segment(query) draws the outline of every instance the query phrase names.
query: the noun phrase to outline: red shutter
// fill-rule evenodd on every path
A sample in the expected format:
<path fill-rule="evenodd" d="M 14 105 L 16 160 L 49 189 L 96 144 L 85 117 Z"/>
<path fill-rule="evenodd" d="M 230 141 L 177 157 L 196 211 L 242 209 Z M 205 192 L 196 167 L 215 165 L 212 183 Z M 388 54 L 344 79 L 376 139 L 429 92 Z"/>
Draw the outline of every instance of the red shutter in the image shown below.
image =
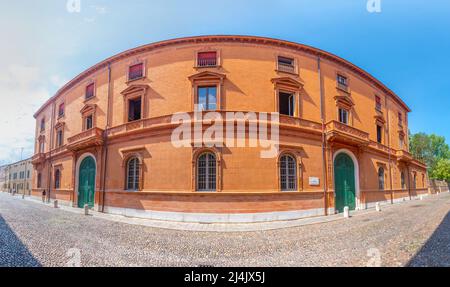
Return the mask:
<path fill-rule="evenodd" d="M 201 67 L 204 66 L 216 66 L 217 64 L 217 53 L 214 51 L 210 51 L 212 52 L 199 52 L 198 54 L 197 65 Z"/>
<path fill-rule="evenodd" d="M 198 54 L 198 59 L 202 60 L 211 59 L 216 59 L 216 52 L 201 52 L 199 53 Z"/>
<path fill-rule="evenodd" d="M 61 103 L 59 107 L 58 115 L 60 116 L 64 115 L 64 103 Z"/>
<path fill-rule="evenodd" d="M 86 88 L 86 93 L 85 97 L 88 98 L 93 97 L 94 95 L 94 83 L 89 84 Z"/>
<path fill-rule="evenodd" d="M 140 64 L 136 64 L 129 67 L 129 80 L 131 80 L 143 77 L 143 63 L 138 63 Z"/>

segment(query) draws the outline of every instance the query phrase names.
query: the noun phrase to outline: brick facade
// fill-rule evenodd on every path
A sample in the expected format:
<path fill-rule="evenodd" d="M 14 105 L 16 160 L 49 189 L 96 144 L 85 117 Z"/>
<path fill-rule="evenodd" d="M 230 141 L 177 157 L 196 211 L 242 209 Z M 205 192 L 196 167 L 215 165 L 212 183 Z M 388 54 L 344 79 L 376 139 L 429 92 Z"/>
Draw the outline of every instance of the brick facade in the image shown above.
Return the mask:
<path fill-rule="evenodd" d="M 296 216 L 318 215 L 334 211 L 333 160 L 337 153 L 344 152 L 352 156 L 356 164 L 356 184 L 357 208 L 364 208 L 377 201 L 393 202 L 396 198 L 409 198 L 427 191 L 426 165 L 411 158 L 408 152 L 408 107 L 399 97 L 365 71 L 332 54 L 303 45 L 274 39 L 242 36 L 203 36 L 164 41 L 136 48 L 114 56 L 88 69 L 64 86 L 36 112 L 36 144 L 34 157 L 33 194 L 39 196 L 43 189 L 49 190 L 50 197 L 76 204 L 78 197 L 78 168 L 81 160 L 88 155 L 94 157 L 96 162 L 95 195 L 96 208 L 111 212 L 120 212 L 127 209 L 138 211 L 158 212 L 204 214 L 249 214 L 306 211 Z M 296 191 L 282 192 L 280 186 L 280 155 L 273 158 L 260 158 L 261 147 L 216 147 L 209 150 L 216 155 L 216 192 L 198 192 L 196 186 L 196 160 L 206 148 L 192 147 L 175 148 L 171 142 L 171 134 L 176 127 L 171 121 L 171 115 L 181 112 L 193 113 L 199 84 L 217 86 L 217 111 L 223 114 L 227 111 L 277 112 L 279 108 L 279 92 L 287 90 L 294 95 L 294 116 L 280 115 L 280 139 L 279 154 L 287 153 L 296 159 Z M 139 189 L 135 191 L 126 191 L 127 160 L 138 157 L 140 170 Z M 210 67 L 198 67 L 197 54 L 203 51 L 216 51 L 217 65 Z M 141 98 L 141 120 L 128 122 L 129 99 Z M 128 80 L 128 67 L 141 62 L 144 68 L 143 78 Z M 294 60 L 294 70 L 287 71 L 277 64 L 279 55 Z M 340 106 L 348 110 L 348 124 L 338 123 Z M 379 190 L 378 167 L 385 169 L 384 190 Z M 337 84 L 337 74 L 347 77 L 347 87 L 343 88 Z M 85 99 L 86 87 L 94 83 L 94 97 Z M 55 188 L 54 177 L 56 169 L 62 174 L 59 188 Z M 93 129 L 85 130 L 86 118 L 92 114 Z M 63 130 L 63 145 L 57 146 L 57 130 Z M 377 124 L 382 128 L 382 142 L 377 144 Z M 64 116 L 58 115 L 58 107 L 64 102 Z M 403 171 L 407 182 L 402 186 L 400 177 Z M 381 98 L 381 106 L 376 110 L 376 97 Z M 41 187 L 36 186 L 38 174 L 41 178 Z M 318 178 L 318 182 L 310 184 L 310 180 Z"/>

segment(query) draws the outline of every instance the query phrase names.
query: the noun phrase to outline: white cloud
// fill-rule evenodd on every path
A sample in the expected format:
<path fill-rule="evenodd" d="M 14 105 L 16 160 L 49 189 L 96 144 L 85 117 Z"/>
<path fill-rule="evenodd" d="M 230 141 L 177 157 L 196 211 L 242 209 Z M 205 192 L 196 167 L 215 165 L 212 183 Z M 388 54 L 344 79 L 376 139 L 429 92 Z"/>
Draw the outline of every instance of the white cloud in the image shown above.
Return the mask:
<path fill-rule="evenodd" d="M 45 86 L 46 81 L 43 79 L 41 71 L 38 67 L 21 65 L 10 65 L 5 69 L 0 71 L 0 145 L 0 163 L 5 163 L 20 160 L 20 156 L 21 148 L 24 148 L 23 157 L 29 156 L 33 153 L 34 147 L 34 142 L 35 120 L 33 117 L 34 112 L 50 97 L 49 93 Z"/>

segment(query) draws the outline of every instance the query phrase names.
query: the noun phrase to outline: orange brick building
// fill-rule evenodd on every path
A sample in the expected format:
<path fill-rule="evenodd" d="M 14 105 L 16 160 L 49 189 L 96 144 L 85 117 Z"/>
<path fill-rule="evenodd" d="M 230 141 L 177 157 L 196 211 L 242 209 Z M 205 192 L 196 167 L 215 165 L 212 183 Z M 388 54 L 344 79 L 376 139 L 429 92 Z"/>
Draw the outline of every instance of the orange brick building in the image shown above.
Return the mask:
<path fill-rule="evenodd" d="M 347 61 L 329 53 L 304 45 L 275 39 L 247 36 L 199 36 L 163 41 L 135 48 L 106 59 L 83 72 L 64 86 L 36 112 L 36 140 L 34 157 L 33 195 L 40 196 L 44 188 L 50 198 L 81 207 L 86 204 L 105 212 L 168 220 L 212 222 L 247 222 L 289 219 L 340 212 L 345 205 L 353 209 L 362 209 L 373 206 L 376 202 L 393 203 L 427 193 L 426 165 L 412 158 L 408 151 L 408 107 L 399 97 L 371 75 Z M 171 119 L 174 114 L 182 112 L 192 115 L 198 109 L 204 112 L 215 111 L 221 116 L 230 111 L 257 113 L 256 123 L 263 120 L 259 113 L 279 112 L 279 135 L 278 154 L 270 159 L 261 157 L 262 146 L 209 146 L 205 142 L 182 147 L 174 147 L 171 136 L 178 125 Z M 250 121 L 246 121 L 246 135 L 249 131 Z"/>

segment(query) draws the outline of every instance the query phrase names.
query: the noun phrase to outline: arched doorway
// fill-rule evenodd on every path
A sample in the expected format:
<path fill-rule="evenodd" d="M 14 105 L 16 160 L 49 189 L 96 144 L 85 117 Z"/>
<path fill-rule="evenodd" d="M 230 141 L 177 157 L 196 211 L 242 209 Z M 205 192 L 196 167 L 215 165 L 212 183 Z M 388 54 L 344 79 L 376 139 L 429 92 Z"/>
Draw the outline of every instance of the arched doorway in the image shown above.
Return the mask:
<path fill-rule="evenodd" d="M 354 210 L 356 206 L 356 195 L 355 172 L 355 166 L 351 157 L 345 153 L 340 153 L 335 157 L 334 164 L 334 168 L 335 197 L 335 207 L 338 212 L 342 212 L 345 206 L 348 206 L 350 210 Z"/>
<path fill-rule="evenodd" d="M 82 208 L 86 203 L 90 207 L 94 206 L 95 191 L 95 187 L 96 167 L 95 160 L 90 156 L 86 156 L 81 162 L 79 167 L 78 178 L 78 207 Z"/>

